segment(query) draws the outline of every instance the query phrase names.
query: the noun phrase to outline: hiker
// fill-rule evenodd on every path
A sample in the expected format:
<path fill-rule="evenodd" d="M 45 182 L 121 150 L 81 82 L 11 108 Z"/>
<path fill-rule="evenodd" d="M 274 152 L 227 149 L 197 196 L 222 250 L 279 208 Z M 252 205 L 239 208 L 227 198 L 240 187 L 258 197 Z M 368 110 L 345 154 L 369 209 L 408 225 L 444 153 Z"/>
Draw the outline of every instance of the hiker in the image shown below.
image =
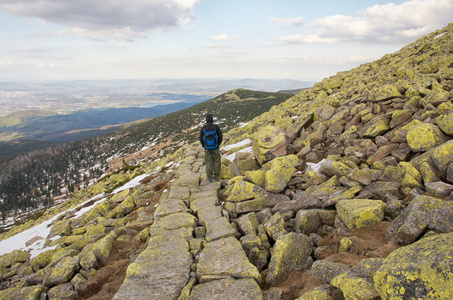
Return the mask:
<path fill-rule="evenodd" d="M 201 143 L 205 150 L 205 157 L 206 171 L 208 182 L 217 181 L 220 179 L 221 159 L 219 151 L 219 147 L 222 141 L 222 132 L 217 124 L 213 124 L 213 118 L 212 114 L 206 114 L 206 120 L 207 124 L 202 127 L 199 134 L 199 139 Z"/>

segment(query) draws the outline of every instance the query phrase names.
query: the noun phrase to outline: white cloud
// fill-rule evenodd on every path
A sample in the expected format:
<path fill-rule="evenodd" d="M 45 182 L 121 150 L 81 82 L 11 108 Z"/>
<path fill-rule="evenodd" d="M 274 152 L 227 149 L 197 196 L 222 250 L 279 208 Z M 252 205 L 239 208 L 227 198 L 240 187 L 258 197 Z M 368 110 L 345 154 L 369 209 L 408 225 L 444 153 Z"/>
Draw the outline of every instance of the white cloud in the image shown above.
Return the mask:
<path fill-rule="evenodd" d="M 187 26 L 188 21 L 194 18 L 192 10 L 199 0 L 131 0 L 127 1 L 119 0 L 39 0 L 0 0 L 0 9 L 13 15 L 40 19 L 48 23 L 60 24 L 69 28 L 58 33 L 67 34 L 88 38 L 107 38 L 125 40 L 145 36 L 151 30 L 163 30 L 180 26 Z"/>
<path fill-rule="evenodd" d="M 301 17 L 285 18 L 272 18 L 269 20 L 279 23 L 280 25 L 287 26 L 301 26 L 303 23 L 303 17 L 299 16 Z"/>
<path fill-rule="evenodd" d="M 237 39 L 237 37 L 233 36 L 228 36 L 227 34 L 223 33 L 221 34 L 219 34 L 211 37 L 212 40 L 217 41 L 224 41 Z"/>
<path fill-rule="evenodd" d="M 316 43 L 349 42 L 406 43 L 423 35 L 446 26 L 451 20 L 453 13 L 453 0 L 411 0 L 398 5 L 391 3 L 383 5 L 375 5 L 363 11 L 359 12 L 359 16 L 336 15 L 322 18 L 313 21 L 308 25 L 312 30 L 308 33 L 283 37 L 282 41 L 290 43 Z"/>

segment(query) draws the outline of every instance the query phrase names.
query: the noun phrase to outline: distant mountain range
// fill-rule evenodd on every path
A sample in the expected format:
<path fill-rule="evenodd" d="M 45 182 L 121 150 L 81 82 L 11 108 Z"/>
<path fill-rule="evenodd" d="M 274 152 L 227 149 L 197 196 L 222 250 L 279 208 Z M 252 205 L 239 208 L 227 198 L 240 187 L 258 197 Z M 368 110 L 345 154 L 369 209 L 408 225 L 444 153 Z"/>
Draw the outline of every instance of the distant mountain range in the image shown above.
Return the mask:
<path fill-rule="evenodd" d="M 0 140 L 5 142 L 20 139 L 24 139 L 57 142 L 68 142 L 103 134 L 120 129 L 121 125 L 143 119 L 147 119 L 163 115 L 189 107 L 197 103 L 180 102 L 171 104 L 154 106 L 147 108 L 134 107 L 120 108 L 110 108 L 79 111 L 69 114 L 59 114 L 47 111 L 27 111 L 14 113 L 0 118 Z"/>

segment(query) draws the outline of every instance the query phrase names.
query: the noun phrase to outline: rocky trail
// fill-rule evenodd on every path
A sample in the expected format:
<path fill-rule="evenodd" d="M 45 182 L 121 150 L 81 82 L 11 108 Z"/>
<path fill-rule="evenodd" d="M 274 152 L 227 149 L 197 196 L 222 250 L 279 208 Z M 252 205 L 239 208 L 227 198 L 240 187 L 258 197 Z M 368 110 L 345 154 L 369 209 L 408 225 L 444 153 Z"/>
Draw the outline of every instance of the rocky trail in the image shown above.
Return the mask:
<path fill-rule="evenodd" d="M 187 154 L 177 173 L 177 178 L 172 183 L 167 198 L 162 198 L 155 214 L 155 220 L 150 229 L 150 239 L 146 248 L 129 267 L 125 281 L 113 299 L 262 299 L 262 293 L 259 285 L 261 278 L 257 268 L 249 262 L 240 243 L 235 237 L 236 231 L 223 214 L 217 195 L 220 187 L 220 182 L 207 182 L 203 165 L 204 159 L 199 157 L 198 150 L 194 149 Z"/>

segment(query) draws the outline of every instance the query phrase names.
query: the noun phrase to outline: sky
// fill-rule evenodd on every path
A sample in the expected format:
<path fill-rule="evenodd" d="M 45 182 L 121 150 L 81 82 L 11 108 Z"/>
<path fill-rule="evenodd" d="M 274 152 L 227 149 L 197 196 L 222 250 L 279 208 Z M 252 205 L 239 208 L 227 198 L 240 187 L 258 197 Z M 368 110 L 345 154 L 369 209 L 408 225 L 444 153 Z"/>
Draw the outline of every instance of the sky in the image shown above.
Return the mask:
<path fill-rule="evenodd" d="M 453 22 L 453 0 L 412 0 L 406 1 L 332 0 L 326 1 L 282 0 L 60 0 L 0 0 L 0 81 L 116 79 L 202 78 L 225 79 L 256 78 L 267 79 L 287 79 L 317 81 L 377 59 L 386 54 L 395 52 L 418 38 Z"/>

